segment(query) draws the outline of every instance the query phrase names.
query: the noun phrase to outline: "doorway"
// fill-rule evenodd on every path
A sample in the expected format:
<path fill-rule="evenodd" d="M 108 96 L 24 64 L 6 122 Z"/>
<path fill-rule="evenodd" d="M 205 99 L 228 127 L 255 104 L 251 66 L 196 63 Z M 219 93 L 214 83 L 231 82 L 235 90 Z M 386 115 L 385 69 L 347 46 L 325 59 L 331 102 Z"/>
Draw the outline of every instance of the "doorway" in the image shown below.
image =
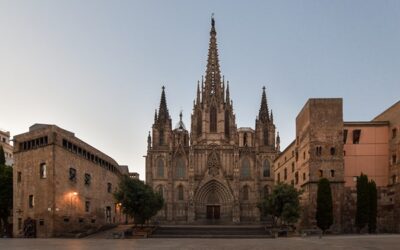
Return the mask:
<path fill-rule="evenodd" d="M 212 219 L 210 220 L 219 219 L 220 217 L 220 206 L 218 205 L 207 205 L 207 219 Z"/>

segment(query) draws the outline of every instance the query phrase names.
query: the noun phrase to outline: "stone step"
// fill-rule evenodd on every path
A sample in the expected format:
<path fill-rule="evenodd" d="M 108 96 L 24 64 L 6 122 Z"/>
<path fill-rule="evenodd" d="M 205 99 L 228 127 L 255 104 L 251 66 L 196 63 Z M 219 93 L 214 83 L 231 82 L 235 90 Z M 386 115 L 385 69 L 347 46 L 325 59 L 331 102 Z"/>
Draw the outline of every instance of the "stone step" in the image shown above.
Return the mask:
<path fill-rule="evenodd" d="M 271 237 L 271 233 L 263 227 L 259 226 L 250 226 L 248 227 L 242 226 L 185 226 L 159 226 L 153 233 L 151 237 L 158 238 L 266 238 Z"/>

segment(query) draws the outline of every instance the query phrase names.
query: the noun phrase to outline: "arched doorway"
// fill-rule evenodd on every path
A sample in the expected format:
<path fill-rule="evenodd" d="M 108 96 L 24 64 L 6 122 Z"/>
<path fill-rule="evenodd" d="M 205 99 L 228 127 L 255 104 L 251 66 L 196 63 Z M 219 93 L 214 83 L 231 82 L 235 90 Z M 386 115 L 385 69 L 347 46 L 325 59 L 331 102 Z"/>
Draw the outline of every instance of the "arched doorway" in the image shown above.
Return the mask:
<path fill-rule="evenodd" d="M 231 222 L 232 218 L 233 196 L 228 187 L 216 180 L 210 180 L 198 189 L 195 194 L 195 217 L 196 221 L 202 221 L 207 223 L 222 222 Z"/>

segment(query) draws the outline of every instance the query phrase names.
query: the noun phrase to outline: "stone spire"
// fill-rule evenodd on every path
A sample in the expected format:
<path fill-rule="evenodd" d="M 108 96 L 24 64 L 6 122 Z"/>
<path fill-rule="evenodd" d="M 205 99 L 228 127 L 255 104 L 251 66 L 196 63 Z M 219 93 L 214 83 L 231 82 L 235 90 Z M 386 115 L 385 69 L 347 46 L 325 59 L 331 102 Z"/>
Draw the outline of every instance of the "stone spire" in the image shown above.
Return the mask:
<path fill-rule="evenodd" d="M 199 104 L 200 104 L 200 84 L 198 80 L 197 89 L 197 94 L 196 103 Z"/>
<path fill-rule="evenodd" d="M 226 93 L 226 101 L 225 99 L 226 104 L 228 104 L 229 106 L 230 102 L 230 96 L 229 85 L 229 81 L 227 82 Z"/>
<path fill-rule="evenodd" d="M 208 56 L 206 71 L 205 80 L 205 91 L 206 96 L 211 96 L 216 95 L 214 96 L 219 97 L 222 95 L 221 90 L 221 77 L 219 61 L 218 57 L 218 53 L 216 35 L 217 33 L 215 27 L 215 21 L 213 15 L 211 21 L 211 25 L 210 38 Z"/>
<path fill-rule="evenodd" d="M 165 88 L 163 85 L 162 90 L 162 91 L 160 103 L 158 115 L 158 120 L 159 122 L 163 122 L 168 120 L 170 116 L 169 117 L 169 112 L 167 106 L 165 94 Z"/>
<path fill-rule="evenodd" d="M 264 85 L 263 90 L 261 104 L 259 112 L 259 120 L 263 122 L 268 122 L 270 120 L 268 107 L 266 95 L 265 88 L 265 86 Z"/>
<path fill-rule="evenodd" d="M 148 145 L 148 149 L 151 149 L 151 135 L 149 130 L 147 141 Z"/>

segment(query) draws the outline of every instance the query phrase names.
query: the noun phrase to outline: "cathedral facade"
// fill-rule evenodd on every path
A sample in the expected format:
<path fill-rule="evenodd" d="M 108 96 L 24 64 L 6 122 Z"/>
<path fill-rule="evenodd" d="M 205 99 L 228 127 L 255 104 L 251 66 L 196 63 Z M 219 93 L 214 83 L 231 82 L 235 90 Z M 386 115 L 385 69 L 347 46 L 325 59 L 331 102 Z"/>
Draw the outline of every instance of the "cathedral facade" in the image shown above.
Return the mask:
<path fill-rule="evenodd" d="M 220 71 L 216 35 L 215 22 L 212 17 L 211 23 L 210 40 L 205 78 L 197 84 L 197 95 L 194 102 L 190 131 L 186 129 L 180 113 L 180 120 L 176 126 L 172 128 L 172 121 L 168 110 L 164 86 L 162 89 L 160 105 L 155 114 L 152 132 L 148 137 L 148 149 L 146 159 L 146 182 L 164 197 L 165 204 L 156 219 L 162 223 L 218 223 L 222 224 L 258 222 L 261 218 L 257 205 L 270 191 L 274 182 L 273 163 L 278 154 L 279 148 L 279 135 L 275 136 L 275 128 L 272 112 L 268 108 L 265 88 L 263 88 L 259 113 L 255 122 L 255 129 L 249 128 L 237 128 L 233 106 L 229 91 L 229 82 L 225 83 Z"/>

